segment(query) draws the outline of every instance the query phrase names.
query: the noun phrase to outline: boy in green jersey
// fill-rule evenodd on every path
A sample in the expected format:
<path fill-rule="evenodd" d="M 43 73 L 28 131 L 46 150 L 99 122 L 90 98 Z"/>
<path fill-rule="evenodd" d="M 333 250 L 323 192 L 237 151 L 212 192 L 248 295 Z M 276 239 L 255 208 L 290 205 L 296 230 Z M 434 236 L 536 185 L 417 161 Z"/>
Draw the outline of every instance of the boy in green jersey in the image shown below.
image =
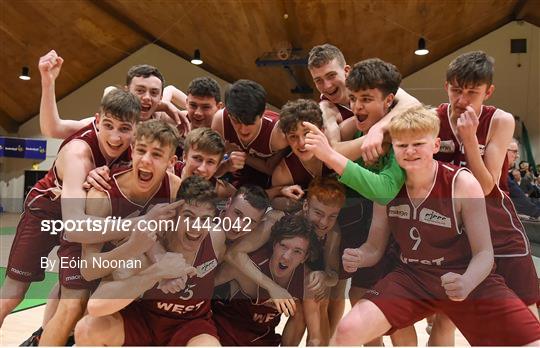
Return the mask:
<path fill-rule="evenodd" d="M 396 196 L 405 180 L 405 174 L 396 161 L 391 150 L 386 151 L 385 155 L 379 157 L 377 161 L 364 161 L 361 157 L 355 162 L 349 159 L 357 147 L 358 139 L 340 143 L 335 149 L 331 147 L 326 137 L 317 127 L 305 123 L 311 132 L 306 136 L 306 149 L 312 152 L 330 168 L 340 175 L 340 181 L 349 187 L 346 205 L 342 210 L 339 219 L 342 235 L 341 250 L 359 247 L 367 238 L 371 221 L 373 201 L 385 205 Z M 350 125 L 357 129 L 345 129 L 343 133 L 353 134 L 356 139 L 365 134 L 391 110 L 394 104 L 394 97 L 398 90 L 401 80 L 401 75 L 394 65 L 376 58 L 362 61 L 354 65 L 346 80 L 346 85 L 349 91 L 350 105 L 355 117 L 355 123 Z M 393 268 L 394 258 L 389 247 L 388 255 L 373 267 L 362 269 L 352 274 L 342 271 L 341 278 L 353 277 L 349 293 L 350 299 L 353 305 L 380 279 Z M 415 342 L 414 332 L 409 329 L 402 329 L 410 331 L 393 334 L 394 345 L 406 345 Z M 376 344 L 381 342 L 371 342 Z"/>

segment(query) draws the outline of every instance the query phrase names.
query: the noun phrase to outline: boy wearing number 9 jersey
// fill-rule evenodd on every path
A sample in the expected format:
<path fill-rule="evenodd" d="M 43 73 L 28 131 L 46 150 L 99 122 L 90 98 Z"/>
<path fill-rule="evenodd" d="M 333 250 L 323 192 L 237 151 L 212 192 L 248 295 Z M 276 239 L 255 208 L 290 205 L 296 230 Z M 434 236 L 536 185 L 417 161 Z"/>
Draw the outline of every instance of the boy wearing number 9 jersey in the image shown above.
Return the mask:
<path fill-rule="evenodd" d="M 357 249 L 346 249 L 343 256 L 343 266 L 348 272 L 375 264 L 383 255 L 391 231 L 401 250 L 400 262 L 396 269 L 376 284 L 353 308 L 339 324 L 331 345 L 361 345 L 376 337 L 410 325 L 436 312 L 443 312 L 453 321 L 471 345 L 538 345 L 540 341 L 540 323 L 517 296 L 506 286 L 502 277 L 493 273 L 493 248 L 491 244 L 483 191 L 477 180 L 465 169 L 435 161 L 432 155 L 439 150 L 440 140 L 437 136 L 440 125 L 437 115 L 423 108 L 416 108 L 398 116 L 391 121 L 389 128 L 397 161 L 407 174 L 406 182 L 396 198 L 386 206 L 375 205 L 373 222 L 367 242 Z"/>

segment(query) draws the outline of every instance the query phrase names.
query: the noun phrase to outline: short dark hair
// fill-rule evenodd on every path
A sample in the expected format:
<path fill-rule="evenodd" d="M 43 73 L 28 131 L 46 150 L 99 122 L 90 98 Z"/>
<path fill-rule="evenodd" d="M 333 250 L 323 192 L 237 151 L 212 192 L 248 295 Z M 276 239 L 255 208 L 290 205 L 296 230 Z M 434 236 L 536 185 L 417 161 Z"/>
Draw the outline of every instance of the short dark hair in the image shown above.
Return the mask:
<path fill-rule="evenodd" d="M 272 245 L 286 239 L 297 237 L 305 238 L 309 241 L 308 254 L 309 255 L 308 260 L 318 260 L 321 255 L 322 247 L 317 237 L 315 225 L 304 216 L 303 215 L 289 214 L 290 215 L 285 215 L 272 226 L 271 230 L 270 241 Z"/>
<path fill-rule="evenodd" d="M 270 200 L 265 190 L 258 186 L 254 185 L 244 185 L 239 188 L 235 193 L 232 198 L 233 201 L 237 197 L 241 196 L 254 208 L 260 210 L 266 210 L 270 205 Z"/>
<path fill-rule="evenodd" d="M 219 103 L 221 100 L 221 93 L 219 85 L 215 80 L 209 77 L 199 77 L 192 80 L 188 86 L 186 94 L 190 94 L 194 96 L 201 97 L 211 97 L 215 99 L 216 103 Z"/>
<path fill-rule="evenodd" d="M 198 205 L 203 204 L 209 204 L 215 207 L 217 202 L 217 195 L 215 191 L 215 186 L 207 180 L 199 176 L 191 176 L 183 180 L 177 194 L 177 200 L 183 199 L 186 203 Z"/>
<path fill-rule="evenodd" d="M 145 122 L 141 122 L 137 125 L 136 134 L 136 141 L 142 139 L 143 136 L 148 140 L 152 142 L 156 140 L 163 146 L 171 146 L 172 155 L 174 154 L 178 146 L 180 136 L 177 129 L 166 122 L 161 120 L 149 120 Z"/>
<path fill-rule="evenodd" d="M 225 103 L 227 111 L 232 117 L 236 118 L 240 122 L 247 125 L 254 124 L 257 117 L 262 116 L 266 106 L 266 92 L 263 86 L 253 81 L 241 79 L 235 82 L 228 90 L 225 96 Z"/>
<path fill-rule="evenodd" d="M 384 96 L 385 97 L 391 93 L 395 95 L 399 88 L 402 78 L 400 73 L 396 67 L 392 64 L 384 61 L 378 58 L 371 58 L 359 62 L 355 64 L 346 79 L 346 87 L 350 90 L 354 92 L 361 90 L 377 88 L 382 91 Z"/>
<path fill-rule="evenodd" d="M 446 74 L 446 81 L 450 83 L 455 82 L 457 83 L 459 87 L 476 86 L 486 83 L 489 87 L 492 84 L 494 71 L 494 58 L 481 51 L 474 51 L 472 52 L 464 53 L 453 60 L 449 65 Z"/>
<path fill-rule="evenodd" d="M 335 46 L 327 43 L 325 44 L 316 46 L 311 49 L 308 56 L 308 69 L 319 68 L 324 65 L 327 64 L 334 59 L 336 59 L 340 66 L 343 67 L 345 66 L 345 59 L 343 53 Z"/>
<path fill-rule="evenodd" d="M 319 128 L 322 128 L 323 124 L 322 112 L 319 106 L 319 104 L 312 100 L 304 99 L 299 99 L 294 101 L 288 101 L 282 108 L 280 114 L 280 120 L 278 124 L 281 130 L 286 134 L 292 131 L 295 131 L 299 122 L 306 121 L 315 125 Z"/>
<path fill-rule="evenodd" d="M 121 89 L 114 89 L 102 97 L 100 108 L 100 112 L 103 116 L 108 113 L 114 118 L 124 122 L 136 123 L 140 120 L 141 107 L 139 99 L 134 95 Z"/>
<path fill-rule="evenodd" d="M 126 79 L 126 84 L 128 87 L 131 83 L 134 77 L 140 77 L 147 78 L 151 76 L 154 76 L 160 79 L 162 85 L 161 89 L 163 90 L 165 83 L 163 76 L 159 70 L 155 67 L 150 65 L 144 64 L 136 65 L 131 67 L 128 71 Z"/>

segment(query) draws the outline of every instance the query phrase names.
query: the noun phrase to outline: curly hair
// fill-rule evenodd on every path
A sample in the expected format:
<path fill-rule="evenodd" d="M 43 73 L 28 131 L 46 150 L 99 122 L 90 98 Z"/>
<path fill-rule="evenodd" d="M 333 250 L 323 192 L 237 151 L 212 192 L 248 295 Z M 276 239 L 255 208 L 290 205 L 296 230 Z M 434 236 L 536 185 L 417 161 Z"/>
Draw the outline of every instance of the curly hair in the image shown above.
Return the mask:
<path fill-rule="evenodd" d="M 280 120 L 278 124 L 281 130 L 286 134 L 292 131 L 295 131 L 299 122 L 306 121 L 315 125 L 319 128 L 323 128 L 323 123 L 322 112 L 319 106 L 315 101 L 306 99 L 300 99 L 293 101 L 288 101 L 281 110 L 280 115 Z"/>

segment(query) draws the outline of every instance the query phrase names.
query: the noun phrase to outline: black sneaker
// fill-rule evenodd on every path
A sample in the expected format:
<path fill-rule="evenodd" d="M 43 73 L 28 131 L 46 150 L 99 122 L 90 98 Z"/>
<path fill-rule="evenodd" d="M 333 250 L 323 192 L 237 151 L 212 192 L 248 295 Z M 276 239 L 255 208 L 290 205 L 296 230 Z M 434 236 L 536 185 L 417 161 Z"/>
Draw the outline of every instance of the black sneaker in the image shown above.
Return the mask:
<path fill-rule="evenodd" d="M 33 333 L 30 337 L 21 344 L 19 345 L 22 346 L 37 346 L 39 345 L 39 341 L 41 337 L 43 330 L 43 328 L 41 327 Z"/>

